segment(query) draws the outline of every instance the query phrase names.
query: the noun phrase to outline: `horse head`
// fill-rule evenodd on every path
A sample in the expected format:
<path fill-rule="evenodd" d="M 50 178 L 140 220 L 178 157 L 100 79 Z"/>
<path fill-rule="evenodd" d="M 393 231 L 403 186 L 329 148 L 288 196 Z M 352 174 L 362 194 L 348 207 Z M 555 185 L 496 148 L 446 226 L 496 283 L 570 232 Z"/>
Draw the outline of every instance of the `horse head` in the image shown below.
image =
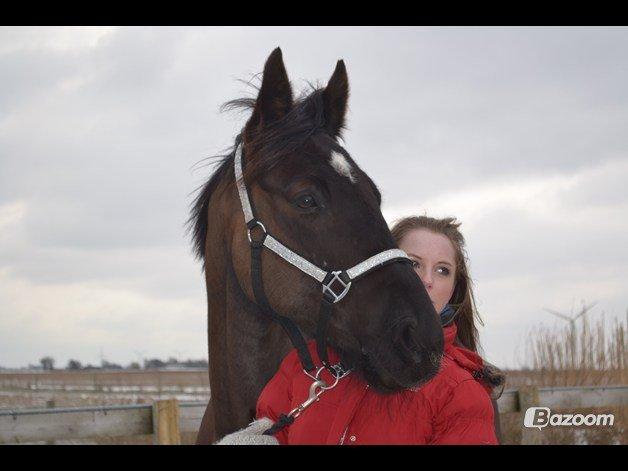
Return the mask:
<path fill-rule="evenodd" d="M 295 99 L 282 57 L 281 49 L 276 48 L 266 61 L 261 85 L 256 100 L 240 100 L 237 104 L 251 107 L 252 113 L 236 142 L 245 158 L 244 180 L 257 217 L 267 230 L 294 252 L 324 270 L 347 269 L 380 252 L 397 248 L 380 208 L 381 196 L 376 185 L 341 144 L 349 94 L 349 82 L 344 62 L 340 60 L 327 84 Z M 388 393 L 416 386 L 430 379 L 438 370 L 443 348 L 443 335 L 438 316 L 423 285 L 409 264 L 391 263 L 369 274 L 353 284 L 342 301 L 335 304 L 327 332 L 327 340 L 345 364 L 360 374 L 377 391 Z M 315 337 L 321 293 L 321 286 L 309 276 L 274 254 L 268 253 L 263 256 L 263 284 L 268 301 L 274 310 L 293 320 L 306 335 Z M 219 203 L 214 204 L 214 218 L 221 222 L 227 257 L 244 294 L 254 301 L 248 233 L 235 186 L 231 184 L 230 190 L 221 192 Z M 197 244 L 201 253 L 210 246 L 206 232 L 196 230 Z M 233 182 L 234 174 L 225 166 L 222 177 Z M 201 213 L 212 209 L 207 206 L 197 210 Z M 226 163 L 232 166 L 233 156 Z"/>

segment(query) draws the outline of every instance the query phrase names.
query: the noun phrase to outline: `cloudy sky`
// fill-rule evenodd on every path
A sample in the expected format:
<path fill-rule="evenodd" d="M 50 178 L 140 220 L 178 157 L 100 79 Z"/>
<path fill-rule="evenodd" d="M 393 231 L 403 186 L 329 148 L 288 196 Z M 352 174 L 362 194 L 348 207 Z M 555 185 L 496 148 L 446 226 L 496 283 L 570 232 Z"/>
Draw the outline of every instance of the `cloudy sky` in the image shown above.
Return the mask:
<path fill-rule="evenodd" d="M 628 28 L 154 28 L 0 28 L 0 366 L 20 367 L 51 354 L 62 367 L 70 357 L 97 364 L 101 357 L 124 364 L 145 356 L 206 357 L 206 301 L 200 264 L 193 258 L 184 227 L 193 190 L 206 179 L 211 169 L 194 164 L 229 147 L 246 116 L 218 113 L 223 101 L 251 93 L 240 81 L 261 71 L 267 55 L 279 44 L 294 87 L 304 88 L 307 80 L 327 81 L 339 57 L 346 61 L 352 90 L 345 146 L 383 191 L 383 212 L 388 221 L 407 214 L 454 215 L 462 221 L 480 308 L 485 324 L 480 333 L 487 358 L 500 366 L 516 366 L 521 355 L 522 335 L 535 324 L 554 322 L 544 307 L 565 312 L 578 309 L 582 300 L 597 302 L 593 315 L 624 316 L 628 305 Z"/>

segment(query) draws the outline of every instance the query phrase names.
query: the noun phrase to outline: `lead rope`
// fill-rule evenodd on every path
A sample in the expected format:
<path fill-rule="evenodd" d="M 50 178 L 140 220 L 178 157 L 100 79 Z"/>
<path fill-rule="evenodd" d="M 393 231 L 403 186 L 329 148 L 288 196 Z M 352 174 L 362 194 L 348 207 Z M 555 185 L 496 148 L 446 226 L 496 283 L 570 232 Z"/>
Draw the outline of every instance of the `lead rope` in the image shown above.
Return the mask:
<path fill-rule="evenodd" d="M 319 401 L 320 396 L 326 391 L 335 388 L 339 381 L 351 373 L 351 370 L 343 370 L 341 364 L 339 363 L 329 368 L 334 372 L 334 381 L 330 386 L 320 377 L 322 372 L 327 367 L 322 367 L 318 369 L 315 376 L 310 375 L 308 372 L 304 371 L 307 376 L 315 380 L 310 387 L 308 399 L 307 399 L 287 414 L 283 413 L 279 416 L 278 420 L 267 430 L 262 435 L 274 435 L 291 425 L 302 412 L 314 403 Z"/>

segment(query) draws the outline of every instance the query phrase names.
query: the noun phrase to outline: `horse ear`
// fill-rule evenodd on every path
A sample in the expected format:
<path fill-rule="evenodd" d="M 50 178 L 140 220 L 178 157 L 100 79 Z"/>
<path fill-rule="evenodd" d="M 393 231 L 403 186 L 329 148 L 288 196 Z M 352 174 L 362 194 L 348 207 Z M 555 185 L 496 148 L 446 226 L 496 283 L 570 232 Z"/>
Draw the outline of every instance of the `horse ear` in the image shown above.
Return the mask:
<path fill-rule="evenodd" d="M 283 62 L 281 49 L 278 46 L 270 55 L 265 63 L 261 88 L 260 88 L 253 113 L 246 127 L 251 129 L 256 128 L 261 129 L 284 117 L 291 109 L 293 100 L 291 87 L 285 67 Z"/>
<path fill-rule="evenodd" d="M 334 138 L 340 135 L 345 123 L 345 117 L 349 93 L 349 87 L 347 71 L 343 60 L 339 60 L 333 73 L 326 87 L 323 92 L 323 97 L 325 120 L 325 125 L 328 131 Z"/>

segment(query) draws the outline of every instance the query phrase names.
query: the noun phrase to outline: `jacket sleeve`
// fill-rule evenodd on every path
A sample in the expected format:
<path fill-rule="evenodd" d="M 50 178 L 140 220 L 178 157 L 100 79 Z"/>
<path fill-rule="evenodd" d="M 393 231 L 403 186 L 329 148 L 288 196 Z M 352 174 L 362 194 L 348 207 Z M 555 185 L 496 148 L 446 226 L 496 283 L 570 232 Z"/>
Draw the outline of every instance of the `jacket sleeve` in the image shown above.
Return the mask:
<path fill-rule="evenodd" d="M 470 379 L 462 382 L 455 386 L 449 399 L 439 412 L 434 421 L 433 435 L 429 444 L 466 444 L 470 445 L 489 444 L 499 444 L 494 429 L 494 413 L 490 398 L 485 389 L 476 380 Z"/>
<path fill-rule="evenodd" d="M 277 422 L 281 414 L 287 414 L 292 408 L 292 382 L 290 378 L 290 373 L 295 355 L 289 354 L 282 363 L 278 371 L 264 388 L 257 401 L 256 414 L 256 419 L 261 419 L 265 417 L 271 419 L 273 423 Z M 280 444 L 288 444 L 288 429 L 286 428 L 275 435 Z"/>

